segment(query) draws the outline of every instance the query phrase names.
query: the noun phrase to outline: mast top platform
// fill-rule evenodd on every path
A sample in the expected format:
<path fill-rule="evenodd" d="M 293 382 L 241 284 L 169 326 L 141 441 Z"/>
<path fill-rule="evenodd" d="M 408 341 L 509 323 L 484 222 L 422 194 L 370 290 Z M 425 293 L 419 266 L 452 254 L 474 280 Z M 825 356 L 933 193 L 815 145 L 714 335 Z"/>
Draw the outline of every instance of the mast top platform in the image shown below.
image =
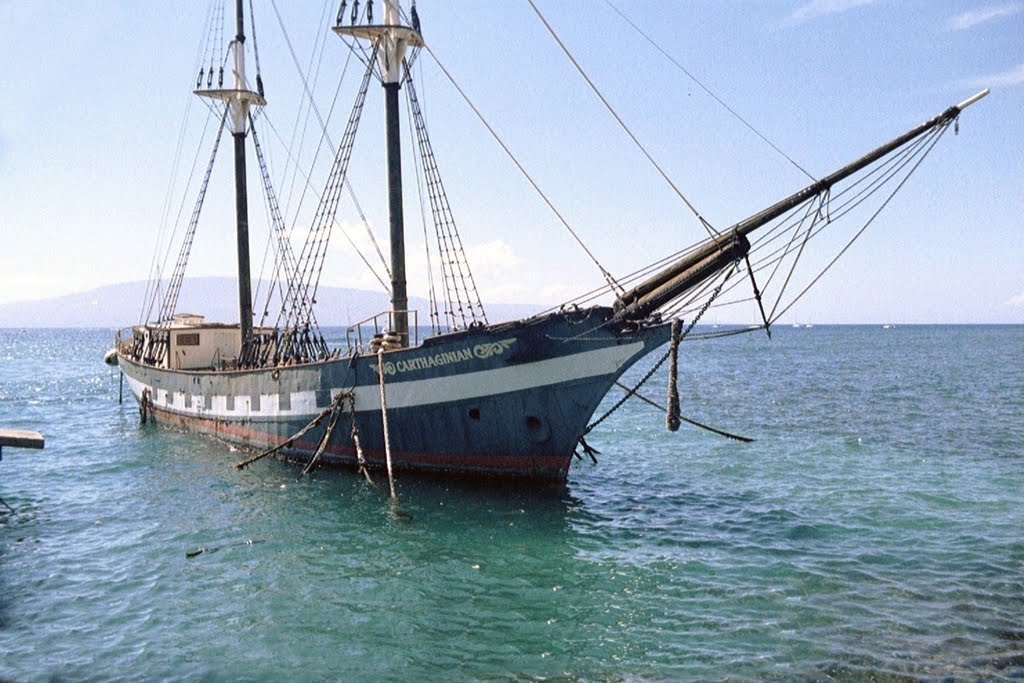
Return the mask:
<path fill-rule="evenodd" d="M 420 34 L 413 28 L 403 25 L 381 24 L 374 25 L 335 26 L 333 29 L 335 33 L 361 39 L 372 42 L 383 36 L 388 36 L 403 41 L 408 47 L 423 47 L 425 44 Z"/>
<path fill-rule="evenodd" d="M 413 7 L 413 27 L 403 25 L 399 0 L 384 0 L 384 16 L 382 24 L 371 24 L 359 25 L 354 22 L 347 26 L 339 24 L 332 29 L 341 37 L 347 36 L 368 41 L 380 47 L 378 58 L 381 70 L 380 76 L 384 84 L 400 84 L 402 75 L 400 69 L 407 48 L 419 48 L 424 46 L 424 42 L 420 34 L 418 21 Z"/>
<path fill-rule="evenodd" d="M 247 89 L 234 89 L 215 88 L 211 89 L 199 89 L 192 91 L 196 95 L 221 100 L 228 102 L 244 102 L 252 106 L 265 106 L 267 103 L 264 97 L 258 93 Z"/>

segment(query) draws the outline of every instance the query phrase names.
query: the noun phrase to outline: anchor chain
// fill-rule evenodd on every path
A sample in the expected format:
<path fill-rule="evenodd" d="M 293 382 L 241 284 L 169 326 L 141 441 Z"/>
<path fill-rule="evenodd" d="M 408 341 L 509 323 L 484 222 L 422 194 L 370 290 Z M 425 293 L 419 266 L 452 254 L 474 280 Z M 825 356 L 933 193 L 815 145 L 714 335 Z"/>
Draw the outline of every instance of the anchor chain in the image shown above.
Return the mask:
<path fill-rule="evenodd" d="M 692 330 L 721 292 L 723 286 L 738 266 L 738 260 L 732 270 L 718 285 L 684 331 L 678 332 L 682 322 L 679 318 L 672 321 L 672 339 L 670 348 L 636 385 L 627 391 L 625 395 L 611 408 L 595 421 L 586 427 L 581 436 L 584 437 L 616 411 L 644 385 L 670 357 L 677 354 L 678 345 Z M 674 363 L 671 377 L 675 377 L 677 370 Z M 678 404 L 678 395 L 676 392 L 676 415 L 679 411 Z M 672 415 L 670 411 L 668 419 L 671 426 Z M 670 390 L 674 383 L 670 377 Z M 585 453 L 593 447 L 585 447 Z M 670 430 L 674 431 L 669 425 Z"/>
<path fill-rule="evenodd" d="M 626 394 L 611 408 L 607 411 L 599 418 L 586 427 L 580 438 L 584 437 L 616 411 L 646 383 L 665 362 L 669 358 L 670 352 L 666 352 L 662 357 L 645 375 L 635 386 L 628 390 Z"/>

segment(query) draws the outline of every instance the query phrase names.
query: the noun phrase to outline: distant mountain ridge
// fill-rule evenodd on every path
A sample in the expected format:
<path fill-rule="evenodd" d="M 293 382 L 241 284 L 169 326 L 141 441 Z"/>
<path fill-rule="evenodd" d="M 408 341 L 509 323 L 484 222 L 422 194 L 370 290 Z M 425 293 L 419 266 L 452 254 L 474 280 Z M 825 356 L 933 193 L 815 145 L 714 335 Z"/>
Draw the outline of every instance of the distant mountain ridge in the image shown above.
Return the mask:
<path fill-rule="evenodd" d="M 0 328 L 43 327 L 100 327 L 119 328 L 138 323 L 147 285 L 144 281 L 105 286 L 79 293 L 44 299 L 0 304 Z M 231 322 L 238 320 L 237 288 L 234 279 L 225 277 L 200 277 L 185 279 L 176 311 L 203 314 L 208 321 Z M 390 308 L 389 298 L 385 293 L 337 287 L 320 287 L 317 294 L 317 319 L 321 326 L 349 326 Z M 525 317 L 544 310 L 544 306 L 524 304 L 485 304 L 489 322 L 497 322 Z M 409 307 L 419 311 L 421 325 L 429 324 L 427 300 L 410 296 Z M 276 319 L 276 309 L 267 318 L 272 325 Z M 263 311 L 256 311 L 255 317 L 258 322 Z M 259 291 L 264 291 L 269 283 L 262 283 Z"/>

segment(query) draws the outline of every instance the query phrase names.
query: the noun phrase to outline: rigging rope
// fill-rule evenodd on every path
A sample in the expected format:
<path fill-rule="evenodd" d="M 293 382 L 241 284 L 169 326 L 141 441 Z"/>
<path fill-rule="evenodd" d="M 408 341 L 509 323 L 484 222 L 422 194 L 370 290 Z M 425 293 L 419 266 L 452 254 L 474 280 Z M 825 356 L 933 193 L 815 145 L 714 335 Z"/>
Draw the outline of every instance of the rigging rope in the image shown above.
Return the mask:
<path fill-rule="evenodd" d="M 299 271 L 282 218 L 253 119 L 250 115 L 250 124 L 262 178 L 265 198 L 271 218 L 272 232 L 276 239 L 275 278 L 266 299 L 264 316 L 260 324 L 265 320 L 275 286 L 281 290 L 281 308 L 296 308 L 306 328 L 311 331 L 311 335 L 290 335 L 289 340 L 301 339 L 304 343 L 308 338 L 309 344 L 303 347 L 282 349 L 276 336 L 261 348 L 253 347 L 251 357 L 245 359 L 245 365 L 262 365 L 271 360 L 271 354 L 275 354 L 274 365 L 281 360 L 282 351 L 295 356 L 322 359 L 330 357 L 330 351 L 317 323 L 314 309 L 309 301 L 294 298 L 295 288 L 289 287 L 286 291 L 282 283 L 293 283 Z"/>
<path fill-rule="evenodd" d="M 604 0 L 607 5 L 614 11 L 642 37 L 667 59 L 711 97 L 758 137 L 787 160 L 791 164 L 810 179 L 814 181 L 818 180 L 764 135 L 755 128 L 746 120 L 684 67 L 609 0 Z"/>
<path fill-rule="evenodd" d="M 317 107 L 307 78 L 299 63 L 297 55 L 278 11 L 275 0 L 271 0 L 279 25 L 284 36 L 294 65 L 302 82 L 306 100 L 309 104 L 309 110 L 314 113 L 321 129 L 321 137 L 314 160 L 318 157 L 322 143 L 326 140 L 333 153 L 337 154 L 327 132 L 327 126 Z M 362 208 L 346 175 L 344 184 L 352 200 L 369 237 L 375 248 L 389 280 L 391 277 L 390 269 Z M 386 292 L 390 292 L 390 288 L 372 266 L 346 231 L 342 230 L 350 244 Z M 349 65 L 347 58 L 328 115 L 329 119 L 337 100 L 342 82 Z M 373 71 L 376 59 L 377 49 L 376 44 L 370 56 L 366 58 L 360 57 L 369 71 Z M 303 191 L 302 197 L 310 186 L 307 178 L 307 183 Z M 353 23 L 355 23 L 355 14 L 357 7 L 353 6 Z M 350 55 L 356 53 L 350 46 Z M 319 64 L 315 77 L 319 74 Z M 301 196 L 299 205 L 303 204 Z M 299 212 L 296 208 L 296 218 Z M 305 131 L 305 126 L 303 130 L 303 138 Z"/>
<path fill-rule="evenodd" d="M 437 335 L 440 331 L 440 316 L 438 310 L 430 242 L 427 231 L 426 210 L 424 200 L 421 167 L 419 155 L 412 155 L 414 165 L 417 193 L 421 224 L 423 230 L 424 248 L 427 270 L 428 296 L 428 310 L 431 323 L 431 332 Z M 410 147 L 416 147 L 415 131 L 412 126 L 409 126 Z M 411 102 L 407 96 L 407 105 L 409 120 L 413 120 Z M 444 274 L 442 270 L 442 279 Z"/>
<path fill-rule="evenodd" d="M 249 0 L 250 15 L 250 22 L 253 50 L 256 73 L 256 81 L 257 91 L 260 97 L 264 97 L 264 91 L 261 73 L 258 51 L 258 45 L 256 37 L 255 20 L 255 13 L 253 10 L 253 5 L 252 0 Z"/>
<path fill-rule="evenodd" d="M 166 260 L 170 257 L 170 250 L 184 206 L 188 188 L 194 175 L 201 146 L 197 147 L 193 160 L 193 165 L 187 180 L 171 234 L 167 236 L 169 216 L 184 143 L 187 126 L 194 98 L 190 94 L 186 99 L 185 109 L 183 113 L 163 206 L 154 250 L 149 264 L 147 287 L 143 297 L 143 302 L 138 321 L 139 325 L 150 320 L 159 295 L 160 281 Z M 193 65 L 194 69 L 202 65 L 205 58 L 204 52 L 209 39 L 208 34 L 205 39 L 201 37 L 197 45 Z M 168 237 L 168 245 L 164 263 L 159 263 L 159 257 L 163 251 L 161 245 L 165 236 Z M 206 19 L 207 27 L 211 24 L 215 6 L 211 3 L 208 8 Z M 210 122 L 216 116 L 212 114 L 206 120 L 200 139 L 204 139 Z"/>
<path fill-rule="evenodd" d="M 779 313 L 780 316 L 784 314 L 812 287 L 821 279 L 824 275 L 852 245 L 874 221 L 881 212 L 909 179 L 948 129 L 948 123 L 940 127 L 925 151 L 921 155 L 907 174 L 898 184 L 890 195 L 886 198 L 865 223 L 846 244 L 794 299 L 794 300 Z"/>
<path fill-rule="evenodd" d="M 370 272 L 377 280 L 385 291 L 389 291 L 389 287 L 370 263 L 348 233 L 341 225 L 336 223 L 335 226 L 339 229 L 350 245 L 366 266 Z M 313 186 L 311 178 L 307 174 L 302 173 L 305 189 L 311 190 L 319 202 L 323 198 Z M 261 119 L 265 120 L 279 142 L 283 143 L 283 138 L 273 125 L 269 117 L 265 116 Z M 289 152 L 289 156 L 293 162 L 297 161 L 296 157 Z M 352 197 L 350 184 L 346 180 L 346 186 L 349 190 Z M 364 224 L 368 225 L 364 216 L 363 220 Z M 296 165 L 298 173 L 298 166 Z"/>
<path fill-rule="evenodd" d="M 295 182 L 300 172 L 300 165 L 292 150 L 303 150 L 310 117 L 315 105 L 310 92 L 311 88 L 307 85 L 305 89 L 307 96 L 299 99 L 291 134 L 291 141 L 285 148 L 289 154 L 289 160 L 295 164 L 288 190 L 286 209 L 290 206 L 295 189 Z M 279 26 L 292 55 L 292 62 L 301 80 L 308 81 L 307 71 L 312 73 L 313 89 L 319 80 L 320 68 L 323 61 L 323 51 L 326 45 L 326 32 L 317 29 L 305 71 L 299 64 L 290 37 L 280 20 Z M 328 121 L 340 94 L 340 87 L 345 78 L 351 59 L 346 59 L 341 71 L 328 116 Z M 321 126 L 322 133 L 310 166 L 315 165 L 323 145 L 325 129 Z M 298 204 L 298 208 L 302 205 L 306 190 L 311 188 L 307 177 Z M 288 177 L 288 165 L 284 176 Z M 323 14 L 321 20 L 318 26 L 323 24 Z M 299 211 L 297 207 L 295 219 Z M 298 144 L 295 143 L 298 135 Z M 295 223 L 294 218 L 291 224 Z"/>
<path fill-rule="evenodd" d="M 441 71 L 516 167 L 599 270 L 612 290 L 625 291 L 604 267 L 546 195 L 490 124 L 434 53 L 427 44 L 423 47 L 428 52 Z"/>
<path fill-rule="evenodd" d="M 830 209 L 827 221 L 817 221 L 817 227 L 811 226 L 807 240 L 818 235 L 831 224 L 839 220 L 873 195 L 892 180 L 917 158 L 923 159 L 934 144 L 933 139 L 944 130 L 944 126 L 920 138 L 897 154 L 877 166 L 836 194 L 831 193 L 834 188 L 828 188 L 831 204 L 836 204 L 841 197 L 843 201 Z M 804 217 L 788 225 L 785 217 L 780 217 L 777 224 L 758 238 L 752 251 L 764 249 L 791 230 L 799 231 L 809 212 L 805 210 Z M 784 246 L 771 252 L 756 264 L 755 271 L 780 262 L 791 254 Z M 809 285 L 781 311 L 776 314 L 784 289 L 778 295 L 769 322 L 773 322 L 780 317 L 800 299 L 811 285 Z M 809 197 L 805 205 L 810 207 L 825 194 Z M 905 178 L 894 191 L 893 195 L 901 188 Z M 916 169 L 917 161 L 909 173 Z M 795 206 L 792 215 L 800 208 Z M 797 253 L 797 259 L 802 252 L 801 248 Z M 815 280 L 820 279 L 823 270 Z M 838 260 L 839 254 L 832 261 Z"/>
<path fill-rule="evenodd" d="M 446 313 L 451 328 L 466 327 L 481 319 L 486 325 L 487 319 L 443 185 L 410 72 L 406 63 L 404 82 L 421 158 L 438 241 L 443 279 L 448 305 Z M 461 321 L 456 321 L 454 308 L 456 304 Z"/>
<path fill-rule="evenodd" d="M 214 145 L 202 184 L 194 207 L 192 216 L 181 247 L 176 265 L 157 322 L 169 322 L 173 316 L 184 277 L 185 268 L 188 260 L 212 171 L 229 108 L 225 107 Z"/>
<path fill-rule="evenodd" d="M 570 61 L 593 91 L 637 147 L 699 221 L 709 236 L 713 237 L 719 234 L 684 195 L 626 124 L 586 73 L 545 18 L 533 0 L 528 0 L 529 4 Z"/>
<path fill-rule="evenodd" d="M 770 268 L 770 275 L 761 288 L 762 297 L 772 288 L 770 298 L 775 300 L 768 314 L 762 317 L 765 324 L 752 328 L 757 329 L 771 325 L 805 293 L 807 288 L 785 305 L 783 299 L 792 281 L 793 271 L 808 241 L 861 205 L 884 186 L 895 180 L 903 173 L 912 173 L 922 157 L 934 144 L 934 138 L 949 126 L 948 122 L 893 152 L 875 165 L 863 168 L 859 174 L 819 189 L 817 194 L 809 195 L 804 203 L 797 205 L 765 226 L 753 241 L 750 253 L 753 273 Z M 711 285 L 709 281 L 692 289 L 662 311 L 665 317 L 686 316 L 704 301 Z M 623 278 L 622 282 L 628 283 L 661 270 L 670 264 L 693 253 L 698 243 Z M 723 297 L 714 303 L 719 308 L 757 300 L 757 296 L 737 297 L 727 298 Z M 596 299 L 605 289 L 597 289 L 577 297 L 575 303 Z M 773 283 L 779 272 L 787 273 L 780 288 Z M 742 281 L 736 281 L 725 288 L 723 294 L 732 292 Z M 790 262 L 783 272 L 785 260 Z"/>
<path fill-rule="evenodd" d="M 306 302 L 310 305 L 314 302 L 322 271 L 334 219 L 365 100 L 371 72 L 368 68 L 362 82 L 331 171 L 328 182 L 299 258 L 299 272 L 295 282 L 289 283 L 289 296 L 292 300 Z M 283 327 L 296 330 L 304 321 L 301 316 L 303 308 L 292 308 L 282 311 Z"/>

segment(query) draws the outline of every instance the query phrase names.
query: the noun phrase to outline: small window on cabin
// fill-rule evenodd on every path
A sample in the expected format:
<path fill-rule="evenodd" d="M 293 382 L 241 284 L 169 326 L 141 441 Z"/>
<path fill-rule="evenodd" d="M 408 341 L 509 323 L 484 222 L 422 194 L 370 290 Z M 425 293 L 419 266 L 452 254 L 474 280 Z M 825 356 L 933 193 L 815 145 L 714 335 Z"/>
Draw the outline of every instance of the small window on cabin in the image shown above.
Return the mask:
<path fill-rule="evenodd" d="M 176 335 L 176 343 L 180 346 L 199 346 L 200 342 L 198 333 L 184 333 Z"/>

